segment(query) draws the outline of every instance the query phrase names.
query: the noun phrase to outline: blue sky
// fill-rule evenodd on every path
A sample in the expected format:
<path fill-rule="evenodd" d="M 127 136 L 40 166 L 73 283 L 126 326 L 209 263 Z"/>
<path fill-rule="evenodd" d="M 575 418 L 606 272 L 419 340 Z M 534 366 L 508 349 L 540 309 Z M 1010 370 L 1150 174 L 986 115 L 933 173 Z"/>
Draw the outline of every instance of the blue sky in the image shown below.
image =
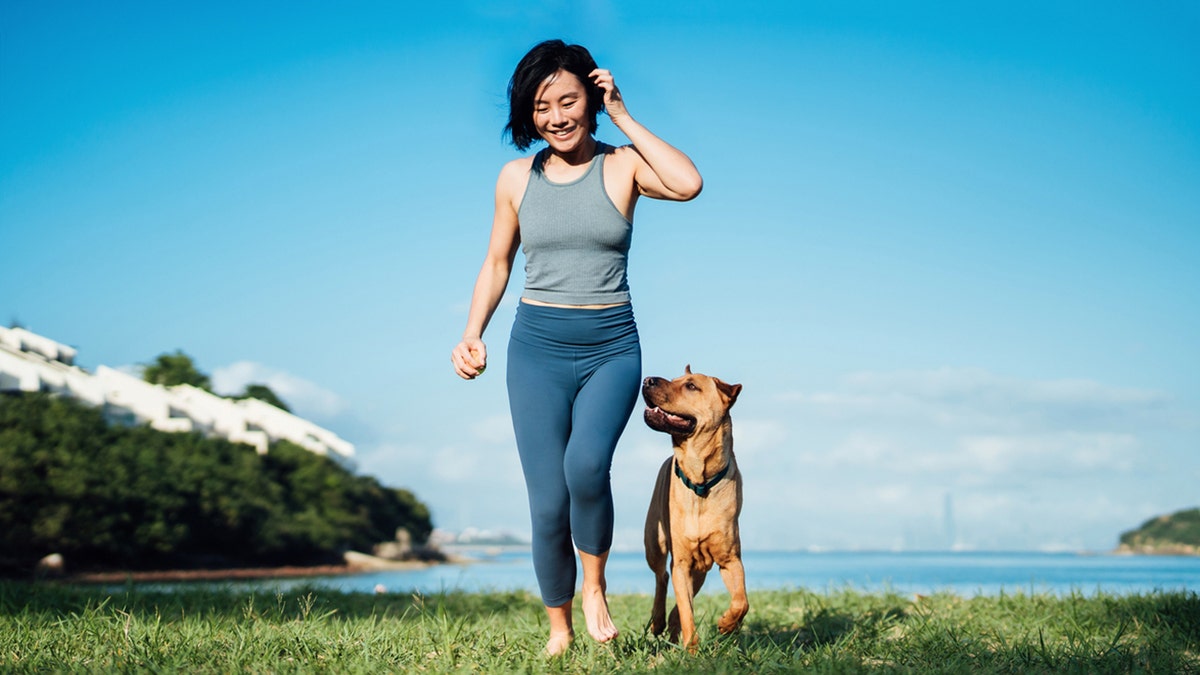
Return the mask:
<path fill-rule="evenodd" d="M 300 412 L 356 443 L 360 470 L 414 491 L 432 507 L 438 527 L 528 530 L 503 381 L 504 347 L 522 277 L 519 266 L 487 335 L 493 368 L 476 383 L 458 380 L 449 363 L 487 240 L 496 173 L 516 152 L 502 142 L 506 79 L 527 48 L 549 36 L 583 44 L 614 74 L 633 116 L 693 158 L 707 181 L 703 195 L 688 204 L 641 203 L 636 220 L 630 277 L 648 375 L 677 376 L 686 365 L 746 387 L 734 411 L 738 455 L 747 486 L 742 536 L 754 548 L 930 548 L 950 544 L 979 549 L 1109 549 L 1119 533 L 1154 515 L 1200 504 L 1200 117 L 1200 12 L 1194 3 L 683 3 L 585 2 L 469 3 L 132 3 L 7 2 L 0 5 L 0 318 L 77 347 L 81 366 L 132 366 L 182 348 L 226 390 L 265 380 Z M 636 410 L 613 465 L 618 547 L 635 549 L 657 465 L 670 454 L 668 438 L 646 429 Z M 625 141 L 605 119 L 600 138 Z"/>

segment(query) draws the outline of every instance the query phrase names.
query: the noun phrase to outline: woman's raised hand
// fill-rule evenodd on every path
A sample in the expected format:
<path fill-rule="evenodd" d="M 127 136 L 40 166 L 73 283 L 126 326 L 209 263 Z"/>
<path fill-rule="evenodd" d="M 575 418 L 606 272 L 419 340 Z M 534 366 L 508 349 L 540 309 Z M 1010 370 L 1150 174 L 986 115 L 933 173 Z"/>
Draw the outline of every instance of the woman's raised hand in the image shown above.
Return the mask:
<path fill-rule="evenodd" d="M 605 110 L 611 120 L 628 115 L 623 99 L 611 72 L 606 69 L 597 68 L 589 74 L 595 85 L 604 91 L 603 99 Z"/>

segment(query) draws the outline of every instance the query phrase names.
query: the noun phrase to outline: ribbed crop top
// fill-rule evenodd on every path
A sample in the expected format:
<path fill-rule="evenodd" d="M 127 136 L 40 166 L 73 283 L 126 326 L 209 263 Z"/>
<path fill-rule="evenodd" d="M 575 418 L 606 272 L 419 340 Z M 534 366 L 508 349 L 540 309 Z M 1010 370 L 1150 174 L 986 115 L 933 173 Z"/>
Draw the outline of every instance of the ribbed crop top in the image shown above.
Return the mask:
<path fill-rule="evenodd" d="M 630 300 L 627 278 L 627 264 L 633 226 L 612 202 L 605 189 L 603 179 L 603 160 L 610 147 L 597 142 L 596 153 L 583 176 L 566 184 L 548 181 L 541 170 L 544 151 L 534 157 L 534 164 L 518 213 L 522 249 L 526 259 L 524 297 L 543 302 L 573 305 L 623 303 Z"/>

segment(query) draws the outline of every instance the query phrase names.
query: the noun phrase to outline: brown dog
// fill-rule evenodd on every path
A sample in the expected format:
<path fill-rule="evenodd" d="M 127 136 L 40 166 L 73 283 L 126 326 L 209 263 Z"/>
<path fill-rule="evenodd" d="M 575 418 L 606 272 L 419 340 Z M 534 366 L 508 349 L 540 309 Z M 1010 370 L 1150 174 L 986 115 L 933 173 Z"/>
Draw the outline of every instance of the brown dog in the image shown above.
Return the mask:
<path fill-rule="evenodd" d="M 672 435 L 673 455 L 660 468 L 646 520 L 645 547 L 647 562 L 656 575 L 656 590 L 650 625 L 653 635 L 661 634 L 667 622 L 665 612 L 667 582 L 672 576 L 677 607 L 670 613 L 670 637 L 694 651 L 698 644 L 692 602 L 715 562 L 731 597 L 730 606 L 717 623 L 721 633 L 736 631 L 749 609 L 741 555 L 738 519 L 742 504 L 742 481 L 733 453 L 732 423 L 729 412 L 742 388 L 740 384 L 730 385 L 718 379 L 691 372 L 689 365 L 685 375 L 670 381 L 656 377 L 645 378 L 642 390 L 647 407 L 643 417 L 649 427 Z M 667 566 L 668 552 L 671 560 L 670 575 Z"/>

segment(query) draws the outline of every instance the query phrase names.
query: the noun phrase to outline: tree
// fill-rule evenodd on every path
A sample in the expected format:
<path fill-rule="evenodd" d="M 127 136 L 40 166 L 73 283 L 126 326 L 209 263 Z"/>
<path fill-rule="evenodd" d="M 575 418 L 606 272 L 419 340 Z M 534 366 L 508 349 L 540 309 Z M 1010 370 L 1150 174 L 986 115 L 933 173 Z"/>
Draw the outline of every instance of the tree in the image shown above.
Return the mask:
<path fill-rule="evenodd" d="M 364 550 L 393 538 L 397 528 L 405 527 L 419 543 L 433 530 L 428 508 L 406 490 L 385 487 L 372 477 L 355 475 L 335 461 L 283 440 L 273 445 L 265 456 L 249 446 L 195 434 L 162 432 L 148 427 L 107 426 L 101 410 L 68 398 L 37 392 L 0 395 L 0 577 L 26 574 L 37 560 L 52 551 L 63 554 L 75 570 L 110 567 L 139 568 L 318 563 L 338 561 L 345 549 Z"/>
<path fill-rule="evenodd" d="M 291 412 L 291 408 L 266 385 L 254 383 L 252 384 L 247 384 L 242 394 L 235 398 L 240 400 L 250 398 L 256 399 L 265 402 L 278 408 L 286 412 Z"/>
<path fill-rule="evenodd" d="M 187 384 L 211 392 L 211 382 L 208 375 L 198 370 L 191 358 L 181 350 L 177 350 L 172 354 L 159 354 L 154 363 L 146 365 L 143 374 L 143 379 L 148 382 L 168 386 Z"/>

